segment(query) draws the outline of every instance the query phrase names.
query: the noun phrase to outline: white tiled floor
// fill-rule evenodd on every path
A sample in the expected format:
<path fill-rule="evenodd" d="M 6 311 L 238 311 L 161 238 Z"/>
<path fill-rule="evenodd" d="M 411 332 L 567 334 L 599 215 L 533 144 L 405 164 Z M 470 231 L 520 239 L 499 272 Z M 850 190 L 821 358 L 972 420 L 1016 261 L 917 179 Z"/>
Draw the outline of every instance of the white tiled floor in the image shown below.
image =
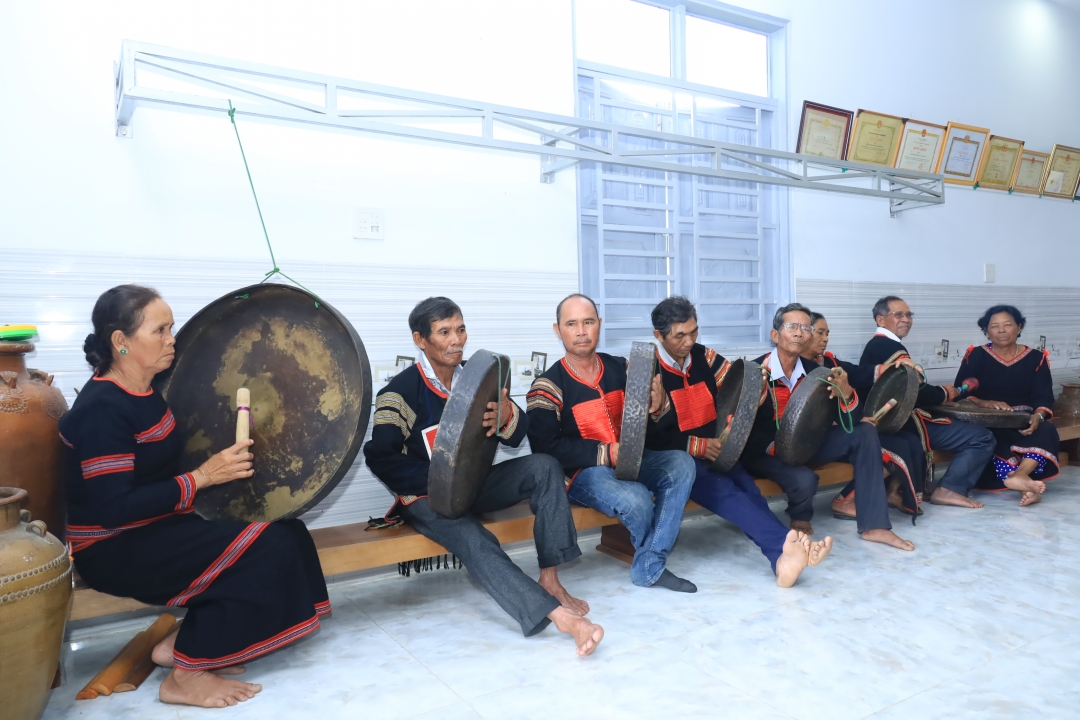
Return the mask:
<path fill-rule="evenodd" d="M 732 526 L 712 516 L 686 520 L 669 566 L 699 585 L 695 596 L 632 587 L 626 566 L 583 546 L 584 556 L 561 570 L 564 585 L 592 604 L 592 618 L 606 627 L 606 639 L 592 658 L 576 658 L 571 641 L 551 628 L 529 640 L 460 569 L 333 587 L 334 612 L 317 635 L 249 665 L 247 678 L 265 685 L 256 699 L 225 712 L 168 706 L 156 700 L 160 669 L 139 691 L 75 703 L 74 694 L 135 632 L 101 633 L 66 651 L 67 685 L 53 692 L 44 718 L 163 718 L 230 717 L 404 718 L 699 717 L 824 719 L 1078 717 L 1080 694 L 1080 468 L 1067 468 L 1038 506 L 1020 509 L 1015 493 L 978 494 L 988 507 L 979 511 L 930 507 L 915 528 L 906 517 L 894 512 L 895 530 L 918 545 L 910 554 L 858 540 L 853 523 L 831 519 L 828 494 L 817 497 L 815 528 L 836 538 L 836 548 L 824 565 L 809 570 L 794 589 L 777 589 L 762 555 Z M 536 577 L 535 561 L 524 553 L 514 558 Z"/>

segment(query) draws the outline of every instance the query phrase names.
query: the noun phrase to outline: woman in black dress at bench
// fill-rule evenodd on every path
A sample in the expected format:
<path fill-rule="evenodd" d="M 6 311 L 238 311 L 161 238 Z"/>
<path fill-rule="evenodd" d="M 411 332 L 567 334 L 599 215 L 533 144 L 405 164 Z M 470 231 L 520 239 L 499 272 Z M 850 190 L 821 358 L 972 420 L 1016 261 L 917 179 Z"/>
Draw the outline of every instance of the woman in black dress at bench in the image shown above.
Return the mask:
<path fill-rule="evenodd" d="M 969 347 L 956 376 L 957 388 L 971 377 L 979 383 L 969 399 L 984 408 L 1021 410 L 1032 414 L 1030 423 L 1026 429 L 991 429 L 997 442 L 994 456 L 975 486 L 985 490 L 1013 489 L 1021 493 L 1020 505 L 1029 505 L 1040 501 L 1046 482 L 1059 474 L 1058 459 L 1059 437 L 1055 426 L 1047 421 L 1054 415 L 1050 409 L 1054 402 L 1053 386 L 1047 353 L 1016 343 L 1026 321 L 1018 309 L 1009 305 L 997 305 L 988 309 L 977 323 L 990 342 L 984 345 Z"/>
<path fill-rule="evenodd" d="M 251 523 L 204 520 L 192 512 L 195 495 L 202 488 L 253 476 L 250 440 L 231 446 L 195 469 L 178 467 L 183 441 L 164 398 L 149 386 L 155 375 L 171 366 L 174 357 L 173 318 L 170 308 L 153 289 L 126 284 L 103 293 L 92 312 L 94 330 L 83 346 L 94 373 L 60 423 L 61 438 L 66 446 L 64 472 L 69 501 L 67 534 L 77 571 L 91 588 L 114 596 L 131 597 L 148 604 L 187 608 L 187 614 L 177 631 L 154 649 L 153 661 L 173 668 L 158 692 L 164 702 L 223 708 L 251 698 L 262 686 L 221 677 L 243 673 L 242 663 L 281 647 L 316 630 L 330 606 L 315 546 L 301 521 Z"/>

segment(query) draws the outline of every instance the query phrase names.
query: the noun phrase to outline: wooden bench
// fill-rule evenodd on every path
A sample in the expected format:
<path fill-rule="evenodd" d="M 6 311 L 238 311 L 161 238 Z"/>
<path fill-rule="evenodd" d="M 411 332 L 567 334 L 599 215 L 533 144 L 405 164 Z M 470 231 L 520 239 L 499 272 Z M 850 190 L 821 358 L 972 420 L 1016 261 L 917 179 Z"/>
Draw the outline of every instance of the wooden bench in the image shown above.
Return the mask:
<path fill-rule="evenodd" d="M 448 554 L 444 548 L 404 525 L 384 530 L 367 530 L 366 522 L 340 526 L 314 529 L 311 533 L 317 547 L 324 574 L 330 576 L 382 567 L 408 561 Z M 90 589 L 77 578 L 73 604 L 70 620 L 77 621 L 144 609 L 149 607 L 135 600 L 107 595 Z M 618 520 L 588 508 L 571 506 L 577 530 L 601 528 L 601 540 L 596 550 L 627 562 L 631 559 L 626 550 L 628 534 Z M 485 526 L 504 544 L 533 539 L 533 517 L 526 502 L 510 508 L 481 517 Z M 853 476 L 853 467 L 846 463 L 830 463 L 814 468 L 820 477 L 819 488 L 849 483 Z M 770 480 L 756 479 L 763 496 L 770 497 L 783 494 L 782 489 Z M 1080 426 L 1058 429 L 1063 440 L 1080 438 Z M 952 456 L 947 453 L 935 453 L 935 462 L 945 462 Z M 685 511 L 703 510 L 700 505 L 690 500 Z"/>

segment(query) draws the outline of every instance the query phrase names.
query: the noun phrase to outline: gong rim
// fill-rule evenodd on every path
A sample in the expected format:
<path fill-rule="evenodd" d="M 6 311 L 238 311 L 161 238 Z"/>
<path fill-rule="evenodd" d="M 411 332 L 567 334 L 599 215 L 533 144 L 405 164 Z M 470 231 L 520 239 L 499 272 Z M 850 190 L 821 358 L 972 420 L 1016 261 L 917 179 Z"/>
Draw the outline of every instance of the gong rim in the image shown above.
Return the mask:
<path fill-rule="evenodd" d="M 963 422 L 988 428 L 1003 429 L 1024 429 L 1030 424 L 1031 413 L 1014 411 L 991 410 L 980 408 L 972 403 L 962 400 L 955 406 L 933 406 L 926 408 L 934 417 L 945 417 L 956 421 Z"/>
<path fill-rule="evenodd" d="M 750 436 L 756 417 L 764 381 L 760 365 L 754 362 L 737 359 L 732 362 L 717 393 L 716 399 L 717 429 L 716 437 L 719 439 L 727 427 L 726 415 L 733 415 L 730 431 L 717 458 L 712 464 L 710 469 L 721 472 L 727 472 L 737 463 Z M 724 393 L 729 383 L 737 380 L 737 386 Z"/>
<path fill-rule="evenodd" d="M 439 423 L 439 429 L 432 447 L 428 478 L 428 497 L 431 508 L 439 514 L 452 519 L 460 518 L 469 513 L 491 469 L 499 445 L 497 435 L 487 437 L 482 418 L 489 402 L 498 401 L 501 388 L 510 388 L 512 363 L 507 356 L 479 349 L 464 363 L 461 373 L 455 380 Z M 502 379 L 498 373 L 500 366 L 508 370 Z"/>
<path fill-rule="evenodd" d="M 169 394 L 178 375 L 182 380 L 185 360 L 191 346 L 210 330 L 212 322 L 227 317 L 228 311 L 239 301 L 249 302 L 261 298 L 292 297 L 285 302 L 309 304 L 318 312 L 328 315 L 348 339 L 348 348 L 356 353 L 354 368 L 360 375 L 355 419 L 350 418 L 343 431 L 350 438 L 344 450 L 338 456 L 338 465 L 325 482 L 306 499 L 285 512 L 275 512 L 265 516 L 255 516 L 247 512 L 237 513 L 216 510 L 212 503 L 216 496 L 226 491 L 234 483 L 251 483 L 259 476 L 259 449 L 254 447 L 256 476 L 201 489 L 195 499 L 195 512 L 207 519 L 228 519 L 244 521 L 272 521 L 296 518 L 315 507 L 330 494 L 351 469 L 362 446 L 370 419 L 373 395 L 370 365 L 364 344 L 350 321 L 330 304 L 306 290 L 278 283 L 265 283 L 248 286 L 223 295 L 196 312 L 175 335 L 175 357 L 170 367 L 155 377 L 153 384 L 173 410 L 179 429 L 189 424 L 169 400 Z M 231 434 L 228 443 L 213 450 L 218 452 L 235 443 Z M 235 414 L 230 420 L 235 428 Z M 230 402 L 235 404 L 235 393 Z M 190 453 L 185 451 L 185 460 Z"/>
<path fill-rule="evenodd" d="M 799 466 L 806 464 L 814 455 L 832 424 L 835 401 L 829 398 L 829 387 L 823 380 L 831 378 L 831 370 L 820 366 L 809 371 L 792 394 L 787 405 L 775 439 L 776 456 L 788 465 Z M 805 412 L 808 420 L 801 422 Z"/>
<path fill-rule="evenodd" d="M 632 343 L 626 375 L 627 379 L 624 394 L 624 404 L 620 435 L 618 458 L 615 469 L 615 478 L 622 480 L 637 480 L 644 452 L 649 410 L 649 397 L 653 377 L 656 371 L 656 344 L 649 342 L 636 342 Z"/>
<path fill-rule="evenodd" d="M 920 381 L 917 372 L 911 368 L 891 366 L 885 370 L 871 388 L 865 402 L 864 417 L 870 417 L 879 410 L 891 399 L 896 399 L 897 404 L 876 423 L 879 434 L 890 435 L 899 432 L 908 421 L 916 405 Z"/>

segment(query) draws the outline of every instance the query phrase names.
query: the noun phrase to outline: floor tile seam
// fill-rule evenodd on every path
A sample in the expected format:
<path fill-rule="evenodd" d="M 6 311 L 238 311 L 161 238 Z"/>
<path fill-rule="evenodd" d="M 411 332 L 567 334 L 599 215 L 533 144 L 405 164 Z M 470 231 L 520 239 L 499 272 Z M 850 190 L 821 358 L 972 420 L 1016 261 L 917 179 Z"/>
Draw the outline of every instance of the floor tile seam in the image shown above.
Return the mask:
<path fill-rule="evenodd" d="M 798 716 L 793 715 L 777 707 L 767 700 L 757 695 L 756 693 L 732 683 L 721 677 L 716 673 L 707 668 L 695 665 L 684 659 L 678 659 L 719 682 L 768 707 L 783 716 L 797 720 L 804 720 Z"/>
<path fill-rule="evenodd" d="M 373 624 L 393 642 L 399 646 L 410 658 L 421 666 L 450 692 L 461 701 L 468 701 L 458 693 L 440 676 L 430 667 L 407 648 L 391 633 L 378 622 L 372 619 Z"/>

